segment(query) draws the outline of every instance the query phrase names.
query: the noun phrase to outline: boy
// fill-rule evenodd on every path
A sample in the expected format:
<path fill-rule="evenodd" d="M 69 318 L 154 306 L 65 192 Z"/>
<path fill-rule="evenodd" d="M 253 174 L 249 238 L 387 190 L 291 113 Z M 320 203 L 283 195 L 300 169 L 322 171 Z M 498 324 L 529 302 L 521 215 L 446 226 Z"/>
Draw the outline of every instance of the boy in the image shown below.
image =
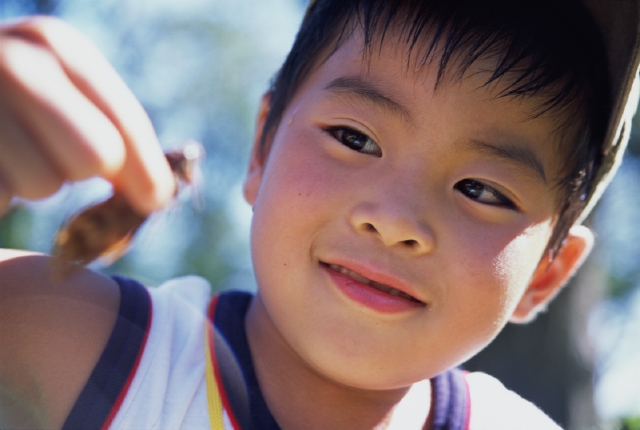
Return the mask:
<path fill-rule="evenodd" d="M 542 309 L 580 265 L 592 247 L 592 234 L 580 224 L 598 198 L 622 152 L 634 103 L 631 87 L 637 73 L 637 39 L 624 43 L 628 29 L 637 34 L 638 10 L 635 2 L 594 2 L 590 6 L 596 17 L 616 18 L 616 28 L 603 43 L 588 11 L 575 1 L 318 1 L 311 4 L 291 53 L 262 103 L 244 193 L 253 208 L 252 254 L 259 291 L 255 296 L 227 292 L 209 302 L 207 284 L 194 278 L 171 281 L 157 290 L 146 290 L 130 279 L 108 279 L 84 270 L 62 281 L 51 278 L 49 257 L 4 250 L 0 273 L 2 427 L 85 428 L 376 428 L 425 429 L 502 428 L 557 428 L 547 417 L 487 376 L 451 370 L 487 345 L 508 321 L 525 322 Z M 143 214 L 155 209 L 172 195 L 172 184 L 148 121 L 126 89 L 95 51 L 57 21 L 35 20 L 4 27 L 2 44 L 4 92 L 1 170 L 3 193 L 36 198 L 54 191 L 61 181 L 99 174 L 111 180 Z M 611 55 L 611 86 L 605 54 Z"/>

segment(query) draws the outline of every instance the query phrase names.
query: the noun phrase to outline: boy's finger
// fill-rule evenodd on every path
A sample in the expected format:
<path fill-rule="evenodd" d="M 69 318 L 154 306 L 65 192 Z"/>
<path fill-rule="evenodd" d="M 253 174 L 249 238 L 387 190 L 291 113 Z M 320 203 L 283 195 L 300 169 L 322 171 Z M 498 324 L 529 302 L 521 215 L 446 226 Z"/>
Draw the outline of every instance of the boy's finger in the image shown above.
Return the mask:
<path fill-rule="evenodd" d="M 62 70 L 56 58 L 47 50 L 31 43 L 18 40 L 8 40 L 4 47 L 3 81 L 7 83 L 3 103 L 7 114 L 4 122 L 10 127 L 13 118 L 13 129 L 20 127 L 28 131 L 27 136 L 13 136 L 23 142 L 29 141 L 25 148 L 33 149 L 33 144 L 38 145 L 42 154 L 48 157 L 64 179 L 79 180 L 98 175 L 112 178 L 121 170 L 124 163 L 125 152 L 120 133 L 106 116 L 92 103 L 76 89 Z M 16 145 L 6 144 L 16 149 Z"/>
<path fill-rule="evenodd" d="M 126 85 L 98 50 L 80 33 L 58 20 L 47 18 L 37 18 L 15 26 L 14 31 L 20 32 L 22 28 L 33 39 L 50 47 L 57 57 L 69 78 L 77 88 L 111 120 L 122 136 L 126 150 L 126 156 L 122 170 L 117 176 L 110 178 L 139 212 L 147 213 L 157 209 L 173 196 L 175 186 L 172 174 L 159 145 L 152 125 L 144 110 Z"/>
<path fill-rule="evenodd" d="M 61 185 L 63 181 L 61 175 L 57 172 L 48 159 L 34 143 L 18 122 L 12 120 L 9 114 L 0 109 L 0 168 L 0 186 L 6 194 L 5 198 L 10 198 L 11 194 L 30 199 L 36 199 L 45 197 L 55 192 Z"/>

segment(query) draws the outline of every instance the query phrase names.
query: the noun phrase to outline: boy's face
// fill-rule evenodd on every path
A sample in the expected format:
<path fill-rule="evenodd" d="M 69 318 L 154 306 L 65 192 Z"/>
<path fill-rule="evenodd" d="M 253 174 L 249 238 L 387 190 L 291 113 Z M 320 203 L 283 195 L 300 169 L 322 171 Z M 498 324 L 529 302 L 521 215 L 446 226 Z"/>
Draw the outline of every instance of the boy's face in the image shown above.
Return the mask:
<path fill-rule="evenodd" d="M 557 173 L 556 121 L 547 117 L 530 119 L 534 101 L 496 97 L 502 86 L 479 87 L 486 81 L 488 62 L 480 62 L 459 83 L 445 78 L 435 92 L 435 67 L 407 68 L 407 59 L 391 41 L 364 61 L 359 40 L 349 41 L 310 74 L 289 105 L 269 147 L 265 163 L 254 153 L 244 193 L 253 205 L 252 250 L 261 303 L 269 324 L 304 363 L 324 376 L 349 386 L 374 389 L 401 387 L 435 375 L 466 360 L 489 343 L 510 318 L 524 319 L 563 282 L 553 270 L 536 269 L 551 233 L 556 204 L 553 184 Z M 387 286 L 367 285 L 363 277 Z"/>

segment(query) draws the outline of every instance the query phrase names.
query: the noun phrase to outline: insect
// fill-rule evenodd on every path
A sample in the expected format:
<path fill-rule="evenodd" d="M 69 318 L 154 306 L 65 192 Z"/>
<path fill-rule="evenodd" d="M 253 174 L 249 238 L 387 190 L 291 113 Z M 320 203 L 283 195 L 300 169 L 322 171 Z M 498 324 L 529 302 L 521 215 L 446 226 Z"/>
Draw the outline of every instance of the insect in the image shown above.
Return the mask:
<path fill-rule="evenodd" d="M 116 260 L 125 253 L 133 237 L 148 217 L 135 212 L 121 193 L 116 190 L 112 196 L 106 200 L 85 209 L 73 217 L 58 230 L 54 240 L 53 255 L 65 261 L 85 265 L 99 258 L 112 262 Z M 185 187 L 194 185 L 197 181 L 199 172 L 198 165 L 204 154 L 204 148 L 200 143 L 189 141 L 183 145 L 181 149 L 166 152 L 165 156 L 174 174 L 176 185 L 176 195 Z"/>

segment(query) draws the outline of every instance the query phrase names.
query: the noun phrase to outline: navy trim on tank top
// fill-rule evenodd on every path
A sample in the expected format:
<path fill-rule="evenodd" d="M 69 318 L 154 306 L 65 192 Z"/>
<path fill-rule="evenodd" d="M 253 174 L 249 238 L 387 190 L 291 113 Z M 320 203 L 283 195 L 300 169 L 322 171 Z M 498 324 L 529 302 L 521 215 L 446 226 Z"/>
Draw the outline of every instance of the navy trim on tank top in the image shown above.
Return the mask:
<path fill-rule="evenodd" d="M 120 288 L 121 296 L 118 316 L 109 340 L 98 362 L 63 426 L 63 430 L 87 430 L 100 429 L 109 424 L 115 413 L 135 372 L 140 355 L 144 346 L 150 324 L 151 314 L 151 303 L 149 295 L 145 288 L 136 281 L 118 277 L 114 277 Z"/>
<path fill-rule="evenodd" d="M 228 291 L 220 294 L 215 312 L 214 323 L 217 333 L 224 341 L 223 354 L 218 353 L 219 349 L 216 344 L 217 357 L 231 356 L 236 358 L 227 361 L 234 364 L 225 364 L 223 359 L 219 361 L 222 379 L 231 407 L 243 430 L 276 430 L 280 428 L 268 409 L 259 387 L 252 361 L 244 326 L 244 319 L 253 296 L 249 293 L 237 291 Z M 453 369 L 432 378 L 434 430 L 465 430 L 468 422 L 468 390 L 463 372 L 458 369 Z M 238 368 L 242 374 L 242 378 L 237 378 Z M 237 387 L 244 384 L 244 389 Z"/>
<path fill-rule="evenodd" d="M 244 327 L 244 320 L 253 296 L 249 293 L 237 291 L 227 291 L 219 294 L 213 322 L 218 335 L 224 340 L 241 371 L 244 382 L 244 387 L 238 387 L 238 380 L 227 369 L 237 367 L 235 366 L 225 365 L 221 358 L 230 354 L 221 355 L 218 351 L 218 343 L 216 343 L 216 352 L 218 357 L 224 389 L 228 396 L 231 407 L 243 430 L 278 430 L 279 427 L 269 410 L 259 387 L 252 360 Z M 248 413 L 245 409 L 248 400 Z"/>
<path fill-rule="evenodd" d="M 432 379 L 433 394 L 434 398 L 433 425 L 433 430 L 466 430 L 469 417 L 469 404 L 468 389 L 463 371 L 459 369 L 452 369 L 437 376 Z"/>

